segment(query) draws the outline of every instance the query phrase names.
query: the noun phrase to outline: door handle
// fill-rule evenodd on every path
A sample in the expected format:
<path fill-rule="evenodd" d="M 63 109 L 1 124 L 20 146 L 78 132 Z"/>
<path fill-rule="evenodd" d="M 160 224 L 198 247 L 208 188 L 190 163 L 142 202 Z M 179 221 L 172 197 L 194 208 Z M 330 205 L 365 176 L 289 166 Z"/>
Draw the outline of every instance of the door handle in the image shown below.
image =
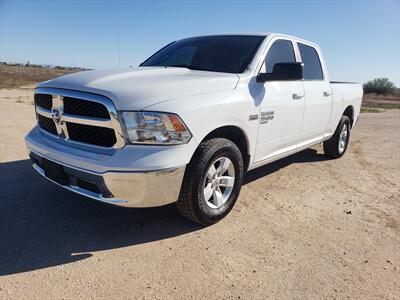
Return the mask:
<path fill-rule="evenodd" d="M 328 97 L 332 94 L 330 93 L 325 91 L 323 94 L 324 97 Z"/>
<path fill-rule="evenodd" d="M 304 95 L 292 94 L 292 99 L 295 100 L 299 100 L 304 97 Z"/>

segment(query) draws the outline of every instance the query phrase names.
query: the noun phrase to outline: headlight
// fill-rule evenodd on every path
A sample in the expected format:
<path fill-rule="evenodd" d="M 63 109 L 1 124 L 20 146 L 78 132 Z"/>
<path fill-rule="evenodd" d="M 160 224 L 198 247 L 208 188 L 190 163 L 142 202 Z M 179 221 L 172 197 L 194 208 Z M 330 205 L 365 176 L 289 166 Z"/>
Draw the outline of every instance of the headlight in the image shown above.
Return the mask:
<path fill-rule="evenodd" d="M 181 120 L 177 115 L 167 113 L 151 112 L 122 112 L 122 116 L 124 121 L 128 142 L 135 144 L 181 144 L 186 143 L 190 140 L 191 136 L 189 131 Z"/>

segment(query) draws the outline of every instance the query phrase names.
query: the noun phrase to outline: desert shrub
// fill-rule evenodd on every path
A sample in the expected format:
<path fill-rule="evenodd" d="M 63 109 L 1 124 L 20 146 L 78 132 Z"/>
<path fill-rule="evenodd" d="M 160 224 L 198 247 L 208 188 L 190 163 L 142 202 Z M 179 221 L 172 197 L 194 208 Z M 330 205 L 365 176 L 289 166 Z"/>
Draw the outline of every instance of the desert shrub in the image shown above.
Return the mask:
<path fill-rule="evenodd" d="M 397 89 L 393 82 L 392 82 L 387 78 L 376 78 L 363 84 L 363 88 L 365 93 L 374 93 L 378 94 L 383 95 L 393 94 Z"/>

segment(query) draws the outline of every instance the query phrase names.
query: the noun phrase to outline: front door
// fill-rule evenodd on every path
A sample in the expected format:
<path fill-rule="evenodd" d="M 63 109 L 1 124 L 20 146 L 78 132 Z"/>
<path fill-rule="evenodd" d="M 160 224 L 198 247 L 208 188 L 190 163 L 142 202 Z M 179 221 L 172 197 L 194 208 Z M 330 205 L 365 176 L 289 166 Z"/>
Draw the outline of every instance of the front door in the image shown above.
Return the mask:
<path fill-rule="evenodd" d="M 263 83 L 257 83 L 264 85 L 264 94 L 260 105 L 259 130 L 255 158 L 254 163 L 266 160 L 296 148 L 303 118 L 305 95 L 302 81 L 274 81 Z M 277 63 L 296 62 L 296 58 L 292 41 L 283 39 L 278 39 L 273 41 L 267 52 L 266 58 L 263 66 L 261 72 L 271 73 L 274 65 Z"/>

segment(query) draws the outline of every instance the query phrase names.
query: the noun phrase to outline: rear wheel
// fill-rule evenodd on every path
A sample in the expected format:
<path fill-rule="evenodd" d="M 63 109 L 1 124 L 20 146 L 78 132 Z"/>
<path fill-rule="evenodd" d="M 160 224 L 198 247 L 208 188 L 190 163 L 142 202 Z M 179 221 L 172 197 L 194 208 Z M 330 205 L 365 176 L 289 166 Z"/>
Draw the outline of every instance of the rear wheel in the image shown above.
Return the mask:
<path fill-rule="evenodd" d="M 229 140 L 222 138 L 213 138 L 200 144 L 186 170 L 177 206 L 182 215 L 192 221 L 205 225 L 209 225 L 217 222 L 226 216 L 233 207 L 239 195 L 241 187 L 243 175 L 243 161 L 241 153 L 237 146 Z"/>
<path fill-rule="evenodd" d="M 333 136 L 328 140 L 323 143 L 324 153 L 328 156 L 334 158 L 338 158 L 344 155 L 345 151 L 346 152 L 350 137 L 350 130 L 351 126 L 350 119 L 346 116 L 342 116 L 338 126 Z"/>

